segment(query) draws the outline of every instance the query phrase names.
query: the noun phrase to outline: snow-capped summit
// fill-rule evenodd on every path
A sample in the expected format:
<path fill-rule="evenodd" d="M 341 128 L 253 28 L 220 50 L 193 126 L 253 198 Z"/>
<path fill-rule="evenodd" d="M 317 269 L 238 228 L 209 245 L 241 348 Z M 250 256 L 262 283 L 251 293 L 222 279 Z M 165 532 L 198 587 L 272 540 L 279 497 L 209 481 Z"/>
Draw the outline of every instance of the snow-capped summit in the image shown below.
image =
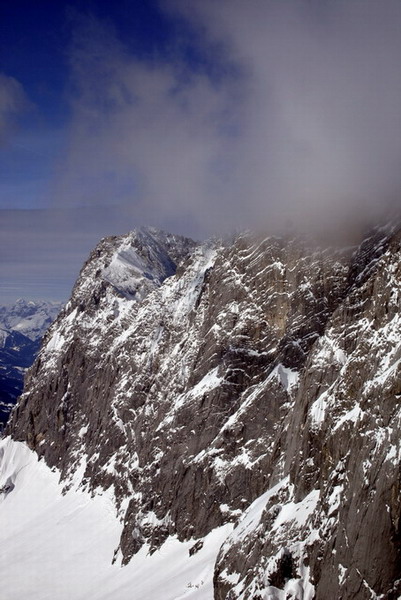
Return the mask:
<path fill-rule="evenodd" d="M 92 253 L 81 274 L 78 285 L 95 286 L 97 282 L 107 282 L 120 294 L 129 300 L 141 301 L 147 294 L 159 287 L 166 278 L 174 274 L 176 270 L 176 264 L 192 251 L 196 243 L 189 239 L 147 227 L 141 227 L 124 236 L 104 238 Z"/>

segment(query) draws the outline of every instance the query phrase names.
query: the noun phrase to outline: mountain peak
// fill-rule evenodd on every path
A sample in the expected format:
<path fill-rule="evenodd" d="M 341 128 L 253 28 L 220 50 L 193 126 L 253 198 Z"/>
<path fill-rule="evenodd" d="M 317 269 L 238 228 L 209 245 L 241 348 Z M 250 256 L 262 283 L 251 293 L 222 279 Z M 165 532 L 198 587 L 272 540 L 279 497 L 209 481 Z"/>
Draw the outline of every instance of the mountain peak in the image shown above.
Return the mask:
<path fill-rule="evenodd" d="M 26 387 L 8 429 L 14 440 L 22 440 L 51 467 L 59 469 L 64 488 L 74 487 L 96 495 L 109 494 L 122 530 L 111 553 L 118 564 L 138 564 L 147 553 L 170 556 L 166 549 L 174 540 L 189 550 L 188 561 L 202 552 L 202 544 L 225 531 L 224 544 L 210 556 L 208 582 L 214 581 L 214 600 L 255 598 L 360 599 L 399 597 L 400 531 L 400 353 L 399 349 L 401 246 L 398 231 L 375 231 L 355 250 L 328 249 L 294 239 L 239 235 L 230 243 L 198 243 L 162 232 L 140 229 L 123 236 L 103 239 L 84 265 L 70 301 L 46 335 L 39 357 L 27 376 Z M 170 598 L 185 597 L 182 588 Z"/>

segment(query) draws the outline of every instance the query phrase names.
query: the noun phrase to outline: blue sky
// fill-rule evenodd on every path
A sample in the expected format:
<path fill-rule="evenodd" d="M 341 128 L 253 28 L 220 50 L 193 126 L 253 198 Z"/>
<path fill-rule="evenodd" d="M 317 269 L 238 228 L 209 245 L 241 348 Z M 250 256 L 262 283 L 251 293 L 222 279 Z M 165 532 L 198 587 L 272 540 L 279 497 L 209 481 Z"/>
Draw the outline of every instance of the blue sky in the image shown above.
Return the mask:
<path fill-rule="evenodd" d="M 100 237 L 129 231 L 139 225 L 151 225 L 198 238 L 253 226 L 278 234 L 289 224 L 303 230 L 343 235 L 380 220 L 384 208 L 398 207 L 400 195 L 401 123 L 401 4 L 396 0 L 286 0 L 121 0 L 114 3 L 104 0 L 15 2 L 0 7 L 0 304 L 20 297 L 66 299 L 84 259 Z"/>
<path fill-rule="evenodd" d="M 104 24 L 105 29 L 114 30 L 117 39 L 136 57 L 145 60 L 171 52 L 178 34 L 182 36 L 183 46 L 188 33 L 176 19 L 168 18 L 153 0 L 137 1 L 122 0 L 116 3 L 85 0 L 79 2 L 39 1 L 17 1 L 3 4 L 0 14 L 0 52 L 3 74 L 16 80 L 20 84 L 23 97 L 20 108 L 6 116 L 14 121 L 12 140 L 0 147 L 0 176 L 1 185 L 0 208 L 32 208 L 45 207 L 49 202 L 48 184 L 52 179 L 58 158 L 65 148 L 68 129 L 71 118 L 71 50 L 77 30 L 85 27 L 85 21 L 93 20 Z M 181 55 L 190 63 L 196 64 L 196 51 L 182 49 Z"/>

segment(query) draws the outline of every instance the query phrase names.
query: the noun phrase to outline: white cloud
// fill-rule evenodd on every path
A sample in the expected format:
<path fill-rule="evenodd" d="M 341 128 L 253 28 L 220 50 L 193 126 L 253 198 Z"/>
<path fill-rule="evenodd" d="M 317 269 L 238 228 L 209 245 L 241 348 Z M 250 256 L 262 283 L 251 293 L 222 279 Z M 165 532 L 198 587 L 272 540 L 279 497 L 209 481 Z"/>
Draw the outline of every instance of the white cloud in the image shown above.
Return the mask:
<path fill-rule="evenodd" d="M 398 26 L 401 18 L 401 3 L 391 0 L 387 2 L 353 0 L 346 2 L 280 2 L 255 0 L 245 3 L 240 0 L 203 1 L 189 11 L 187 3 L 179 1 L 170 4 L 198 23 L 203 22 L 212 40 L 223 39 L 232 57 L 240 63 L 249 75 L 245 122 L 238 158 L 239 168 L 238 179 L 243 186 L 243 194 L 258 218 L 283 213 L 295 219 L 309 221 L 318 215 L 317 223 L 339 217 L 339 222 L 353 212 L 375 213 L 379 206 L 400 197 L 401 179 L 399 167 L 401 155 L 400 125 L 401 117 L 401 32 Z"/>
<path fill-rule="evenodd" d="M 185 56 L 156 57 L 151 61 L 139 60 L 126 49 L 112 30 L 94 19 L 78 19 L 70 55 L 74 96 L 69 150 L 61 165 L 53 193 L 65 203 L 132 203 L 133 220 L 160 225 L 187 223 L 190 234 L 250 225 L 276 226 L 290 218 L 300 225 L 333 223 L 338 227 L 353 215 L 375 215 L 380 205 L 399 198 L 401 146 L 399 133 L 401 122 L 401 34 L 397 25 L 401 17 L 401 4 L 393 1 L 279 2 L 256 0 L 205 0 L 201 3 L 173 2 L 163 3 L 170 12 L 191 22 L 208 61 L 217 47 L 221 77 L 211 77 L 207 69 L 190 72 Z"/>
<path fill-rule="evenodd" d="M 191 73 L 181 60 L 143 62 L 128 54 L 122 45 L 105 26 L 91 19 L 80 24 L 81 28 L 77 31 L 71 53 L 73 93 L 72 103 L 73 113 L 68 154 L 61 163 L 53 195 L 65 203 L 133 203 L 133 214 L 142 216 L 148 222 L 155 221 L 160 225 L 168 221 L 192 219 L 192 231 L 208 229 L 215 218 L 226 184 L 226 171 L 232 168 L 229 146 L 232 142 L 231 123 L 237 107 L 232 101 L 237 83 L 232 77 L 225 78 L 224 85 L 214 82 L 204 73 Z"/>

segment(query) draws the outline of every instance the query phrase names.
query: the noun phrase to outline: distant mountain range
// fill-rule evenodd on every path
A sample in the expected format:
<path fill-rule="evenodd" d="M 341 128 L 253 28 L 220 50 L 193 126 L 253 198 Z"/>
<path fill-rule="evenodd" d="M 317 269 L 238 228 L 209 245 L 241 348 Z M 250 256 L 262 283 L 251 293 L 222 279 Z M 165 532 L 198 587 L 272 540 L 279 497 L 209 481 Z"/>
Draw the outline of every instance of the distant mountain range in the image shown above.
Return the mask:
<path fill-rule="evenodd" d="M 61 309 L 61 303 L 44 301 L 30 301 L 19 299 L 12 305 L 0 306 L 0 431 L 8 419 L 10 412 L 18 397 L 22 392 L 24 375 L 26 370 L 32 363 L 39 349 L 42 336 Z"/>

